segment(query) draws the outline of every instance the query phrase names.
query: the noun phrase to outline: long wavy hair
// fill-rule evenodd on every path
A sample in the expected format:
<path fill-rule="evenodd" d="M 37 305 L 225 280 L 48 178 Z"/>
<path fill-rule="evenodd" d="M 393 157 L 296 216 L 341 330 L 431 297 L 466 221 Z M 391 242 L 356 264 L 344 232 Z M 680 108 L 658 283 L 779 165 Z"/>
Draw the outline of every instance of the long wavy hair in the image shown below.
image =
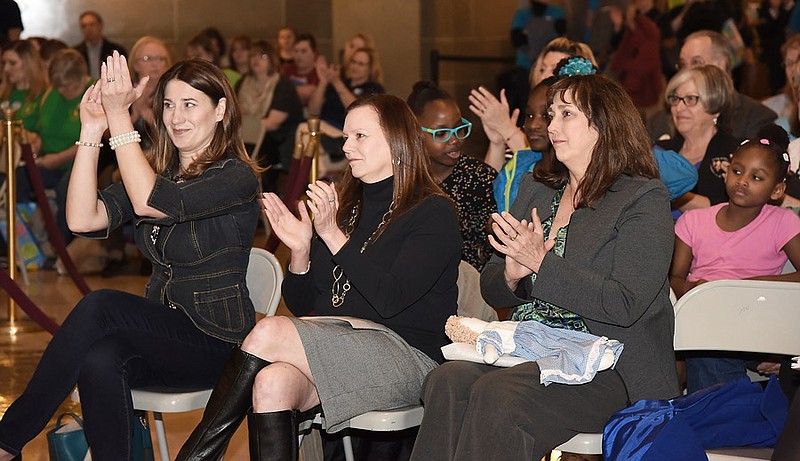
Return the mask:
<path fill-rule="evenodd" d="M 347 109 L 347 113 L 361 107 L 370 107 L 377 113 L 380 125 L 389 145 L 392 161 L 394 210 L 387 224 L 431 195 L 444 195 L 431 176 L 428 169 L 429 160 L 422 136 L 422 131 L 417 119 L 405 102 L 395 96 L 384 94 L 373 94 L 357 99 Z M 348 165 L 341 181 L 337 186 L 340 204 L 337 214 L 337 221 L 343 230 L 347 225 L 354 207 L 360 206 L 363 184 L 359 179 L 354 178 Z"/>
<path fill-rule="evenodd" d="M 178 80 L 186 83 L 209 97 L 215 106 L 225 97 L 226 103 L 226 110 L 222 120 L 217 123 L 211 143 L 205 151 L 196 158 L 184 176 L 187 179 L 195 178 L 204 172 L 208 167 L 222 159 L 230 157 L 236 158 L 248 164 L 259 178 L 261 169 L 247 155 L 241 135 L 241 114 L 236 97 L 228 80 L 218 67 L 212 63 L 201 59 L 194 59 L 179 62 L 170 68 L 159 80 L 154 92 L 152 108 L 155 122 L 154 142 L 148 159 L 157 174 L 164 174 L 175 170 L 179 163 L 178 151 L 168 134 L 163 118 L 163 104 L 166 86 L 171 80 Z"/>
<path fill-rule="evenodd" d="M 16 53 L 21 61 L 28 83 L 29 90 L 26 98 L 26 102 L 32 102 L 37 100 L 37 98 L 43 94 L 47 87 L 47 77 L 44 66 L 39 53 L 33 44 L 27 40 L 17 40 L 8 45 L 8 47 L 2 50 L 3 55 L 7 52 L 12 51 Z M 4 100 L 8 98 L 15 86 L 6 78 L 3 78 L 0 84 L 0 100 Z"/>
<path fill-rule="evenodd" d="M 568 94 L 575 105 L 587 118 L 590 126 L 598 132 L 599 136 L 592 153 L 590 162 L 575 194 L 575 208 L 589 207 L 602 198 L 616 180 L 622 175 L 641 176 L 649 179 L 658 178 L 658 169 L 652 150 L 647 131 L 633 103 L 627 93 L 620 85 L 603 75 L 596 74 L 563 78 L 552 85 L 548 92 L 548 108 L 557 99 L 563 102 Z M 550 169 L 533 172 L 536 179 L 550 187 L 557 189 L 565 186 L 569 179 L 569 173 L 565 165 L 555 157 Z"/>

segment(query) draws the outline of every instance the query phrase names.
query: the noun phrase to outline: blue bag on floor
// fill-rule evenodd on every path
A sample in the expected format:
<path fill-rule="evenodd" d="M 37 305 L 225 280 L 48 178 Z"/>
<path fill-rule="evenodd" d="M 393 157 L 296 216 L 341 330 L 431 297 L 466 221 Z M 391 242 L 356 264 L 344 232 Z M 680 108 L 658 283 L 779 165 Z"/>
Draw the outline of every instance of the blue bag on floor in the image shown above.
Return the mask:
<path fill-rule="evenodd" d="M 612 415 L 605 427 L 603 437 L 604 460 L 654 461 L 668 459 L 679 459 L 683 461 L 708 461 L 704 450 L 725 447 L 757 446 L 761 447 L 774 445 L 781 433 L 788 414 L 788 402 L 776 378 L 772 377 L 764 390 L 760 383 L 752 383 L 746 378 L 701 390 L 692 394 L 669 400 L 648 401 L 642 400 Z"/>

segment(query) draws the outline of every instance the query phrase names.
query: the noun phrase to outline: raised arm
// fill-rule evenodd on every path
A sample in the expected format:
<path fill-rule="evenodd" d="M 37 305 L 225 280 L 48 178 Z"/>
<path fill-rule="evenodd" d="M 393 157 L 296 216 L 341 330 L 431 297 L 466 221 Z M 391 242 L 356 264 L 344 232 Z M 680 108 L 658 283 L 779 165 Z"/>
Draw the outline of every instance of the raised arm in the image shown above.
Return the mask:
<path fill-rule="evenodd" d="M 480 118 L 485 131 L 490 141 L 490 146 L 484 161 L 499 172 L 505 162 L 504 152 L 506 146 L 514 152 L 525 149 L 528 143 L 524 133 L 516 125 L 520 110 L 516 109 L 509 115 L 509 106 L 505 94 L 505 90 L 501 90 L 499 101 L 491 92 L 482 87 L 472 90 L 469 97 L 471 111 Z"/>
<path fill-rule="evenodd" d="M 318 117 L 320 114 L 325 101 L 325 95 L 328 85 L 332 82 L 327 71 L 328 67 L 329 67 L 324 59 L 318 59 L 315 63 L 316 71 L 319 78 L 319 84 L 314 87 L 310 94 L 307 105 L 307 111 L 310 116 Z"/>
<path fill-rule="evenodd" d="M 133 132 L 134 128 L 129 111 L 131 104 L 140 97 L 149 79 L 148 77 L 143 78 L 136 87 L 133 87 L 125 57 L 115 51 L 102 66 L 100 79 L 97 84 L 101 89 L 103 105 L 106 115 L 111 138 Z M 155 185 L 157 176 L 147 160 L 138 142 L 130 142 L 117 147 L 115 151 L 122 179 L 136 214 L 143 217 L 160 218 L 167 217 L 164 213 L 148 205 L 148 200 Z"/>
<path fill-rule="evenodd" d="M 104 203 L 98 199 L 97 188 L 97 170 L 102 136 L 107 128 L 106 118 L 102 105 L 100 88 L 93 84 L 84 94 L 80 106 L 81 130 L 75 156 L 75 160 L 71 171 L 66 204 L 66 213 L 67 225 L 71 231 L 81 233 L 97 231 L 108 227 L 109 223 L 108 217 Z"/>

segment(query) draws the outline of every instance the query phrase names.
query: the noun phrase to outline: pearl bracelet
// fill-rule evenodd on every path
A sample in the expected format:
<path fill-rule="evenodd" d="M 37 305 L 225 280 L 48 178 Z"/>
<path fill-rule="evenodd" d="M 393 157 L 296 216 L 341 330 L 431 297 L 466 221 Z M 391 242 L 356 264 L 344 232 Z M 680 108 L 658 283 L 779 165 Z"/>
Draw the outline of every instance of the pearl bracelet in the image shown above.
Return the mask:
<path fill-rule="evenodd" d="M 114 136 L 109 139 L 109 145 L 112 150 L 115 150 L 120 147 L 124 145 L 133 143 L 137 143 L 141 141 L 141 137 L 138 131 L 135 130 L 133 131 Z"/>
<path fill-rule="evenodd" d="M 101 148 L 105 145 L 104 144 L 100 142 L 94 143 L 96 142 L 86 142 L 78 140 L 74 144 L 77 146 L 82 146 L 92 148 Z"/>

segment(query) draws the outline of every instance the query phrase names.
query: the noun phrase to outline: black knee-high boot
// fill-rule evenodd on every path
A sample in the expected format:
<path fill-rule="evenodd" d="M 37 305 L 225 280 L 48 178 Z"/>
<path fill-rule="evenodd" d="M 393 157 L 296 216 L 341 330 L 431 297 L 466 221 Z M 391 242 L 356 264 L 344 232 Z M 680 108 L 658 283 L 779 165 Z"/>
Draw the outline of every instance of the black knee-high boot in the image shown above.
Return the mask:
<path fill-rule="evenodd" d="M 211 395 L 202 419 L 178 454 L 177 461 L 196 461 L 205 460 L 216 461 L 221 459 L 231 438 L 252 406 L 252 389 L 257 373 L 271 363 L 245 352 L 237 348 L 231 355 Z"/>
<path fill-rule="evenodd" d="M 251 461 L 298 461 L 298 418 L 299 412 L 295 410 L 285 410 L 276 412 L 260 413 L 248 413 L 248 422 L 250 457 Z"/>

